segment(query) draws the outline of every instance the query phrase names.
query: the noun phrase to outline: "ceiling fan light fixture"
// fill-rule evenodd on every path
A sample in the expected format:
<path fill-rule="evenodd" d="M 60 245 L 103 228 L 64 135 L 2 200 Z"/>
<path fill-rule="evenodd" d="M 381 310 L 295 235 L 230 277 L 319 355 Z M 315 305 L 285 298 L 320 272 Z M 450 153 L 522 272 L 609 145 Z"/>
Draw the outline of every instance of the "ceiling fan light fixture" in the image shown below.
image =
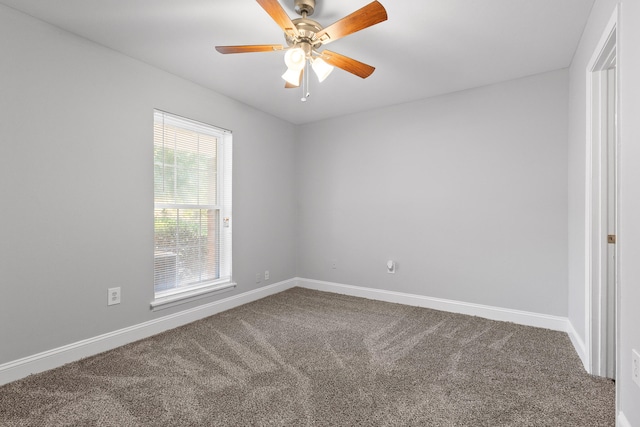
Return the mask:
<path fill-rule="evenodd" d="M 312 67 L 314 71 L 318 78 L 319 82 L 323 82 L 331 73 L 333 71 L 334 67 L 330 65 L 320 58 L 315 58 L 312 62 Z"/>
<path fill-rule="evenodd" d="M 299 47 L 289 48 L 285 54 L 285 58 L 284 59 L 289 71 L 293 70 L 298 71 L 304 68 L 306 60 L 306 55 L 303 49 Z"/>
<path fill-rule="evenodd" d="M 317 51 L 322 46 L 387 20 L 387 12 L 378 0 L 374 0 L 365 6 L 329 25 L 325 28 L 317 22 L 307 17 L 314 13 L 317 0 L 293 0 L 295 10 L 302 17 L 292 20 L 278 0 L 256 0 L 261 7 L 267 12 L 275 23 L 283 30 L 287 46 L 279 44 L 259 45 L 216 46 L 217 51 L 224 54 L 277 51 L 285 50 L 284 60 L 288 70 L 281 76 L 287 83 L 284 88 L 303 86 L 304 100 L 308 97 L 309 72 L 304 76 L 304 70 L 308 63 L 314 70 L 320 82 L 324 81 L 335 67 L 339 68 L 363 79 L 369 77 L 376 68 L 343 55 L 325 50 L 321 54 Z M 326 62 L 321 57 L 327 58 Z"/>
<path fill-rule="evenodd" d="M 289 68 L 288 68 L 286 72 L 282 75 L 282 77 L 285 81 L 291 85 L 296 87 L 300 86 L 301 77 L 302 75 L 301 70 L 297 70 Z"/>

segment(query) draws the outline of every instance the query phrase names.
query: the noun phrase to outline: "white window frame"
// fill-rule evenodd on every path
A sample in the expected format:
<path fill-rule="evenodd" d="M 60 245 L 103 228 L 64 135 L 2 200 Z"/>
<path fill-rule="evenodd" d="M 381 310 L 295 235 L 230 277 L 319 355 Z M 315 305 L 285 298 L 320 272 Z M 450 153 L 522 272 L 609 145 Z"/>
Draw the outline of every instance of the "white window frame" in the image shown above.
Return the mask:
<path fill-rule="evenodd" d="M 232 278 L 232 139 L 231 131 L 155 109 L 154 114 L 154 125 L 160 118 L 166 123 L 188 128 L 197 132 L 215 136 L 218 140 L 217 145 L 217 202 L 216 206 L 202 205 L 219 211 L 219 228 L 218 233 L 219 239 L 216 245 L 220 254 L 219 271 L 219 278 L 191 286 L 160 291 L 154 291 L 154 298 L 151 304 L 151 310 L 157 310 L 167 308 L 209 296 L 235 288 L 236 284 Z M 154 195 L 154 209 L 173 206 L 162 203 L 156 203 Z M 151 252 L 155 252 L 155 243 Z M 192 207 L 198 208 L 199 204 Z"/>

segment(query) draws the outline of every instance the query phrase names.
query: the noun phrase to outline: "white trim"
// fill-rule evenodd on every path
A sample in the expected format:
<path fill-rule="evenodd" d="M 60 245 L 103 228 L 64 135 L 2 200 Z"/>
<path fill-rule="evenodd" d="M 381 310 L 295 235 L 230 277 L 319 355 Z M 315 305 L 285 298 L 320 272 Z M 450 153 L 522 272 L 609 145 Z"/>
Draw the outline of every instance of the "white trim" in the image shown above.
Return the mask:
<path fill-rule="evenodd" d="M 568 319 L 563 317 L 424 296 L 393 291 L 362 287 L 302 278 L 293 278 L 287 280 L 159 318 L 30 356 L 0 365 L 0 385 L 11 382 L 35 373 L 41 372 L 136 341 L 269 296 L 297 286 L 309 289 L 348 295 L 475 316 L 501 321 L 567 332 L 580 357 L 584 361 L 585 347 Z"/>
<path fill-rule="evenodd" d="M 168 308 L 197 300 L 217 294 L 230 291 L 236 288 L 237 284 L 234 282 L 224 282 L 226 283 L 209 285 L 199 287 L 180 292 L 174 292 L 164 296 L 155 298 L 150 304 L 151 310 L 156 311 Z"/>
<path fill-rule="evenodd" d="M 576 331 L 573 325 L 569 319 L 568 321 L 568 326 L 567 333 L 577 353 L 583 364 L 585 371 L 589 372 L 588 358 L 585 344 L 583 340 L 580 336 Z"/>
<path fill-rule="evenodd" d="M 602 281 L 603 261 L 601 255 L 602 247 L 606 248 L 606 242 L 601 239 L 602 232 L 594 233 L 594 226 L 600 230 L 602 220 L 600 215 L 601 203 L 600 199 L 601 195 L 600 189 L 594 189 L 594 184 L 600 185 L 598 180 L 594 182 L 594 161 L 597 162 L 599 174 L 602 160 L 599 151 L 594 153 L 594 135 L 599 134 L 594 128 L 600 124 L 593 121 L 594 97 L 594 73 L 600 71 L 603 65 L 611 55 L 610 49 L 616 48 L 616 60 L 619 64 L 616 68 L 616 79 L 619 83 L 619 65 L 620 57 L 618 49 L 619 41 L 619 8 L 617 4 L 594 50 L 585 70 L 586 74 L 586 91 L 587 95 L 586 110 L 586 142 L 585 171 L 585 320 L 585 357 L 583 361 L 589 373 L 600 376 L 604 371 L 603 361 L 600 355 L 601 329 L 602 321 L 600 313 L 601 294 L 603 285 Z M 616 330 L 619 330 L 619 310 L 616 306 Z M 616 361 L 619 362 L 619 354 Z M 619 299 L 619 288 L 617 294 Z M 620 113 L 618 108 L 618 118 Z"/>
<path fill-rule="evenodd" d="M 622 411 L 620 411 L 619 413 L 618 411 L 617 424 L 616 422 L 617 427 L 632 427 L 631 423 L 628 420 Z"/>
<path fill-rule="evenodd" d="M 421 307 L 444 311 L 481 317 L 494 320 L 512 322 L 518 324 L 568 332 L 570 323 L 567 318 L 563 317 L 503 308 L 418 295 L 386 290 L 362 287 L 302 278 L 298 278 L 298 286 L 305 288 L 342 294 L 389 302 Z"/>
<path fill-rule="evenodd" d="M 118 347 L 213 315 L 294 287 L 297 283 L 294 278 L 243 293 L 149 321 L 80 341 L 0 365 L 0 385 L 14 381 L 32 374 L 49 370 L 80 359 L 101 353 Z"/>

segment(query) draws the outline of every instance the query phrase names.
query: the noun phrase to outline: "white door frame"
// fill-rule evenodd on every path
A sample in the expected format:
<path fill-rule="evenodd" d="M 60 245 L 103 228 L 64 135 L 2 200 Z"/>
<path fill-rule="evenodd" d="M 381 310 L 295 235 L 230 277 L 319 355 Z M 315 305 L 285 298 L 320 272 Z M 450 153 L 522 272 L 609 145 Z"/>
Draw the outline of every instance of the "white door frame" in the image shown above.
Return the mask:
<path fill-rule="evenodd" d="M 611 337 L 611 329 L 607 327 L 607 314 L 606 310 L 607 282 L 608 245 L 606 237 L 608 233 L 608 207 L 606 181 L 602 175 L 608 169 L 606 148 L 608 143 L 613 143 L 618 153 L 619 141 L 618 131 L 613 132 L 613 142 L 607 124 L 607 108 L 602 107 L 606 102 L 606 92 L 609 85 L 609 75 L 607 71 L 615 63 L 614 80 L 619 83 L 619 62 L 618 35 L 619 9 L 617 6 L 590 60 L 586 70 L 587 97 L 586 160 L 585 253 L 586 259 L 585 322 L 586 369 L 593 375 L 607 376 L 607 340 L 617 346 L 618 336 Z M 615 314 L 615 335 L 618 335 L 619 314 L 618 309 L 618 285 L 616 280 L 613 291 L 616 295 L 613 307 Z M 618 278 L 618 263 L 615 261 L 614 274 Z M 609 359 L 609 375 L 617 376 L 617 372 L 611 372 L 611 363 Z M 616 94 L 616 110 L 619 111 L 619 94 Z M 617 129 L 619 113 L 613 126 Z M 614 161 L 619 164 L 617 157 Z"/>

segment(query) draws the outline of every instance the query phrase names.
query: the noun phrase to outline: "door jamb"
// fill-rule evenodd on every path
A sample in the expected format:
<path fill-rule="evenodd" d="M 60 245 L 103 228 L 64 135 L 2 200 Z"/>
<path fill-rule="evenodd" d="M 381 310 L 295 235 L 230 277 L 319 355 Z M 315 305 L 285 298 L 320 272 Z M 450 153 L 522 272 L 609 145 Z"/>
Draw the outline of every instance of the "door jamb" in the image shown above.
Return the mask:
<path fill-rule="evenodd" d="M 619 86 L 620 65 L 619 48 L 619 9 L 617 5 L 586 68 L 587 101 L 586 142 L 586 160 L 585 249 L 585 276 L 586 280 L 585 299 L 585 367 L 589 373 L 596 375 L 604 375 L 606 368 L 600 354 L 600 350 L 603 337 L 603 322 L 601 310 L 601 296 L 606 283 L 603 283 L 603 263 L 606 263 L 606 252 L 601 250 L 606 247 L 601 230 L 603 226 L 600 180 L 601 166 L 603 159 L 600 126 L 600 111 L 594 112 L 600 93 L 595 93 L 594 88 L 600 77 L 599 73 L 610 59 L 612 54 L 616 55 L 616 80 Z M 616 335 L 619 335 L 619 322 L 618 297 L 616 297 L 615 307 L 616 315 Z M 619 355 L 616 354 L 616 371 L 619 371 Z M 615 144 L 619 148 L 619 136 L 616 131 Z M 619 96 L 616 96 L 617 109 L 619 113 Z M 619 295 L 618 284 L 616 283 L 616 295 Z M 594 173 L 598 173 L 596 182 Z M 613 338 L 618 344 L 618 337 Z M 620 119 L 616 118 L 616 126 Z"/>

